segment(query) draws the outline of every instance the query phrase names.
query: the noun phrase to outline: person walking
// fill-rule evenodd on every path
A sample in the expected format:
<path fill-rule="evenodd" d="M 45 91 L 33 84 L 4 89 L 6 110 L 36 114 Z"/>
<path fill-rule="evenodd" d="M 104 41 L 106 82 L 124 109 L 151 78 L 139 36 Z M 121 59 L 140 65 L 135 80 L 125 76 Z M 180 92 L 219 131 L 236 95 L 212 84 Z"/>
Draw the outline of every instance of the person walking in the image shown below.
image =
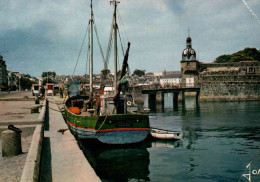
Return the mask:
<path fill-rule="evenodd" d="M 60 86 L 59 93 L 60 91 L 60 98 L 63 98 L 63 90 Z"/>
<path fill-rule="evenodd" d="M 45 96 L 45 91 L 44 87 L 41 87 L 41 91 L 40 89 L 42 97 L 44 98 Z"/>

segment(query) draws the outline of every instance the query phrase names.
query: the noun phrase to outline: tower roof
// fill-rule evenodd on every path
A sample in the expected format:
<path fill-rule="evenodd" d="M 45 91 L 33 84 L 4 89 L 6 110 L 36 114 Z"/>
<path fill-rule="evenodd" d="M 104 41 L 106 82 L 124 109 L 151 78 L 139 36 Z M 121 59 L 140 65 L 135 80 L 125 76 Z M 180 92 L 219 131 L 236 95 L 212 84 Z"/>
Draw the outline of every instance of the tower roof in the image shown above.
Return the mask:
<path fill-rule="evenodd" d="M 196 58 L 196 53 L 194 49 L 192 47 L 192 40 L 190 36 L 188 36 L 186 40 L 186 47 L 183 51 L 182 56 L 182 60 L 195 60 Z"/>
<path fill-rule="evenodd" d="M 186 41 L 187 43 L 192 41 L 191 37 L 187 37 Z"/>

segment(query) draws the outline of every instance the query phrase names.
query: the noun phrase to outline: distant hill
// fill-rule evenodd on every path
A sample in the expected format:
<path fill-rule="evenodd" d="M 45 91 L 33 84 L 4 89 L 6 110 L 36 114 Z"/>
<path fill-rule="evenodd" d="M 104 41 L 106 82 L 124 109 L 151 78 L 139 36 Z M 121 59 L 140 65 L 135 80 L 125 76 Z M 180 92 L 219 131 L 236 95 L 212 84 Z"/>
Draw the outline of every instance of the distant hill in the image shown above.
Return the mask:
<path fill-rule="evenodd" d="M 216 58 L 215 63 L 225 63 L 232 62 L 249 61 L 260 61 L 260 51 L 255 48 L 244 48 L 246 49 L 237 52 L 230 55 L 222 55 Z"/>

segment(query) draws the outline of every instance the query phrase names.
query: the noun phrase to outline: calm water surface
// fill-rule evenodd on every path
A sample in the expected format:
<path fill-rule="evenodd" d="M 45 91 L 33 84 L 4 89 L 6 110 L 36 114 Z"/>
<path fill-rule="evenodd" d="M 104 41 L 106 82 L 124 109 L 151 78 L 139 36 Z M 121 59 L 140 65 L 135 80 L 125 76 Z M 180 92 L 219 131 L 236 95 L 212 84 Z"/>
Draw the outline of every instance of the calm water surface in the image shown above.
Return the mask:
<path fill-rule="evenodd" d="M 184 134 L 183 139 L 179 141 L 165 141 L 148 139 L 140 144 L 125 146 L 118 146 L 104 145 L 94 142 L 83 142 L 83 151 L 99 177 L 104 181 L 189 181 L 249 181 L 241 174 L 248 174 L 250 169 L 245 167 L 251 162 L 251 175 L 252 181 L 260 181 L 260 174 L 255 174 L 260 168 L 260 102 L 202 102 L 196 105 L 193 98 L 187 98 L 185 104 L 179 104 L 178 109 L 173 109 L 172 104 L 172 95 L 165 95 L 165 109 L 163 110 L 158 107 L 150 114 L 150 125 L 153 127 L 174 130 L 182 130 Z"/>

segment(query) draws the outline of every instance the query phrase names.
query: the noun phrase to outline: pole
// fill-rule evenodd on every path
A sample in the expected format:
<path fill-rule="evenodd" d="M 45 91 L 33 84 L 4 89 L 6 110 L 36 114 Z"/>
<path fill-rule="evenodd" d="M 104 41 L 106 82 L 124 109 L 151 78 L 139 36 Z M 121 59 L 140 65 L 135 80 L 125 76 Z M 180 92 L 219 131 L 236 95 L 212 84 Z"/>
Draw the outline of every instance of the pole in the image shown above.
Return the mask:
<path fill-rule="evenodd" d="M 110 5 L 112 2 L 114 5 L 114 15 L 113 13 L 114 19 L 114 26 L 113 24 L 114 32 L 114 73 L 115 71 L 114 75 L 115 73 L 114 78 L 114 88 L 116 93 L 117 81 L 117 30 L 118 28 L 116 20 L 116 12 L 117 4 L 119 3 L 121 3 L 115 0 L 114 1 L 110 1 Z"/>
<path fill-rule="evenodd" d="M 21 91 L 20 80 L 20 74 L 19 77 L 19 91 Z"/>
<path fill-rule="evenodd" d="M 90 66 L 89 70 L 90 68 L 90 96 L 92 96 L 93 92 L 93 13 L 92 4 L 92 0 L 91 1 L 91 6 L 90 4 L 91 10 L 91 19 L 89 20 L 90 26 L 90 60 L 89 62 Z"/>

